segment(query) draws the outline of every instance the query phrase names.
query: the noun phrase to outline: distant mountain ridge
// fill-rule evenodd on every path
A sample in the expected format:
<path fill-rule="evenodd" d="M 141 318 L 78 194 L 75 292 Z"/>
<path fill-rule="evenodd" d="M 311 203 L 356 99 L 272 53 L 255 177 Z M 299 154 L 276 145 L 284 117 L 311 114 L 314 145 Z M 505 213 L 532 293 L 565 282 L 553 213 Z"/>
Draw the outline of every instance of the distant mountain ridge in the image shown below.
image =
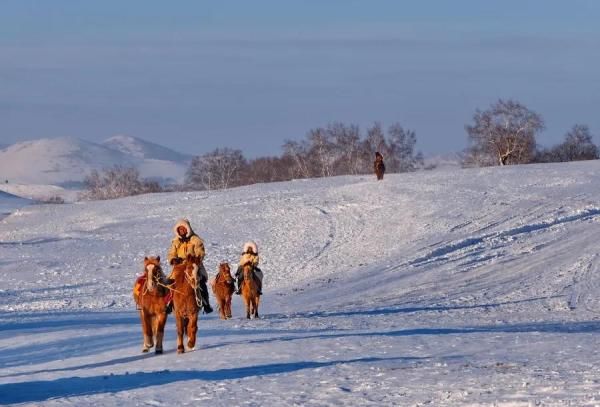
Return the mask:
<path fill-rule="evenodd" d="M 118 135 L 105 140 L 102 145 L 111 149 L 119 151 L 127 155 L 142 159 L 146 159 L 161 160 L 179 162 L 187 162 L 191 160 L 192 156 L 180 153 L 161 145 L 130 136 Z"/>
<path fill-rule="evenodd" d="M 162 146 L 129 136 L 115 136 L 99 144 L 77 138 L 67 137 L 27 141 L 14 144 L 0 150 L 0 179 L 23 184 L 43 184 L 67 187 L 77 187 L 92 170 L 100 170 L 117 165 L 136 167 L 142 177 L 156 180 L 163 184 L 181 182 L 184 178 L 188 163 L 192 157 L 174 151 Z"/>

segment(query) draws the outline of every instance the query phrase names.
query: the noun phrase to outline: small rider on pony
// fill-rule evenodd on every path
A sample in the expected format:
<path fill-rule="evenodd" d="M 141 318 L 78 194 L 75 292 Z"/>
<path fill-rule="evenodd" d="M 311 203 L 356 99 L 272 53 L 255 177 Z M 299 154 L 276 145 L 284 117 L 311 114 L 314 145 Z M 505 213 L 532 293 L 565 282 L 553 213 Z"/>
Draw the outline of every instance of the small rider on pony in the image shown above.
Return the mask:
<path fill-rule="evenodd" d="M 169 263 L 173 266 L 180 264 L 190 255 L 201 258 L 201 262 L 198 266 L 197 279 L 198 283 L 197 288 L 197 297 L 201 298 L 202 306 L 204 313 L 211 313 L 213 310 L 209 302 L 209 295 L 207 287 L 208 274 L 204 266 L 203 261 L 205 254 L 205 249 L 203 240 L 192 230 L 190 223 L 187 219 L 180 219 L 176 224 L 174 228 L 175 237 L 173 239 L 167 257 Z M 172 307 L 172 302 L 167 309 L 169 313 Z"/>
<path fill-rule="evenodd" d="M 258 252 L 257 245 L 254 241 L 249 241 L 244 244 L 242 253 L 240 259 L 239 265 L 235 274 L 237 281 L 237 288 L 236 294 L 240 296 L 243 282 L 243 272 L 242 272 L 244 264 L 250 263 L 253 267 L 254 274 L 257 278 L 259 283 L 258 286 L 258 294 L 262 296 L 262 286 L 263 274 L 262 270 L 258 268 L 259 258 Z"/>

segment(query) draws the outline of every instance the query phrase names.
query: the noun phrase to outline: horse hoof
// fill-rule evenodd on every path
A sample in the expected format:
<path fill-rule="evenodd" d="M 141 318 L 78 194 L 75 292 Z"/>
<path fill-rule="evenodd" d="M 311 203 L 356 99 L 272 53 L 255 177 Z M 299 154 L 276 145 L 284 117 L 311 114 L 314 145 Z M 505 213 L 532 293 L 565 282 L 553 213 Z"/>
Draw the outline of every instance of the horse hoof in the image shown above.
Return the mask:
<path fill-rule="evenodd" d="M 149 352 L 149 348 L 143 348 L 142 351 L 142 353 L 148 353 Z"/>
<path fill-rule="evenodd" d="M 156 349 L 155 352 L 155 354 L 163 354 L 163 350 L 161 349 Z"/>
<path fill-rule="evenodd" d="M 181 354 L 185 352 L 184 348 L 182 347 L 178 347 L 177 352 L 179 354 Z"/>
<path fill-rule="evenodd" d="M 195 347 L 189 347 L 188 350 L 191 351 L 195 351 Z"/>

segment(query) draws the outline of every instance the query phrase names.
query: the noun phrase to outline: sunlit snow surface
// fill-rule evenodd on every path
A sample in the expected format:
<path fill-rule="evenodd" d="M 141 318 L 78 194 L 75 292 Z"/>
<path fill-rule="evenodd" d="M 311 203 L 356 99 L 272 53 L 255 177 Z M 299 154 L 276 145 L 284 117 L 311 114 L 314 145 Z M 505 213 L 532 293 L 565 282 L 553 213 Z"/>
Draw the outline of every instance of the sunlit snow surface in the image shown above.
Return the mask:
<path fill-rule="evenodd" d="M 580 163 L 387 175 L 382 183 L 372 176 L 344 177 L 249 186 L 220 192 L 154 194 L 111 201 L 23 207 L 0 223 L 0 404 L 23 403 L 30 405 L 204 405 L 223 406 L 470 405 L 600 405 L 600 161 Z M 145 254 L 165 257 L 176 219 L 186 216 L 207 245 L 206 267 L 213 276 L 222 259 L 235 263 L 246 239 L 258 241 L 265 278 L 260 320 L 245 320 L 240 298 L 235 296 L 233 320 L 221 321 L 215 313 L 200 318 L 197 350 L 176 355 L 174 318 L 169 316 L 164 355 L 141 354 L 141 328 L 130 291 Z"/>

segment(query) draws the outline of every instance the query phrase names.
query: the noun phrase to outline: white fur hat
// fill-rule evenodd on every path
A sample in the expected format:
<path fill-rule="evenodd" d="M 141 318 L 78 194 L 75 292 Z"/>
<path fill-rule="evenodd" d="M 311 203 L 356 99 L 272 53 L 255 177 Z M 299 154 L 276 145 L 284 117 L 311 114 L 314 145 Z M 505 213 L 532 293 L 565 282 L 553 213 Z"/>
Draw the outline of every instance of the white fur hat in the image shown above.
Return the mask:
<path fill-rule="evenodd" d="M 193 233 L 189 220 L 185 219 L 179 219 L 176 223 L 173 229 L 174 233 L 176 237 L 179 237 L 177 230 L 180 226 L 182 226 L 186 228 L 187 232 L 186 234 L 186 238 L 189 238 L 192 234 Z"/>
<path fill-rule="evenodd" d="M 254 241 L 249 241 L 245 243 L 243 247 L 243 253 L 249 252 L 248 251 L 248 249 L 251 249 L 254 254 L 258 254 L 258 250 L 257 245 Z"/>

